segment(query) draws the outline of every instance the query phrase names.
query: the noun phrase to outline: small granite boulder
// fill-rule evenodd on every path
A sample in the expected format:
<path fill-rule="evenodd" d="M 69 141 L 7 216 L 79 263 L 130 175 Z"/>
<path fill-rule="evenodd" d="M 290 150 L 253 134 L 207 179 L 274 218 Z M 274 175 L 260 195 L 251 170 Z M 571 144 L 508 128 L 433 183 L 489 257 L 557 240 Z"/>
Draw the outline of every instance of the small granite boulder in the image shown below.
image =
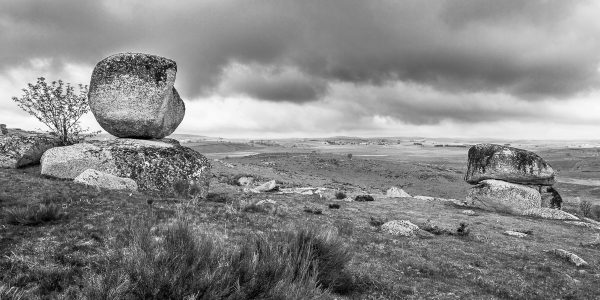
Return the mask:
<path fill-rule="evenodd" d="M 75 178 L 74 182 L 80 183 L 96 187 L 109 189 L 114 190 L 126 190 L 137 191 L 138 187 L 136 183 L 133 179 L 120 177 L 109 174 L 92 169 L 87 169 L 82 173 Z"/>
<path fill-rule="evenodd" d="M 60 145 L 60 141 L 51 135 L 43 134 L 16 134 L 0 135 L 0 168 L 18 168 L 30 165 L 38 164 L 44 152 L 49 149 Z"/>
<path fill-rule="evenodd" d="M 411 197 L 410 194 L 407 193 L 402 189 L 394 186 L 392 187 L 386 191 L 386 197 L 396 198 L 407 197 Z"/>
<path fill-rule="evenodd" d="M 390 234 L 398 236 L 403 236 L 408 237 L 417 235 L 421 229 L 416 225 L 406 220 L 394 220 L 385 223 L 381 226 L 381 230 Z"/>
<path fill-rule="evenodd" d="M 204 198 L 208 193 L 211 165 L 205 157 L 194 150 L 182 146 L 175 140 L 165 139 L 160 141 L 129 139 L 115 139 L 117 140 L 99 141 L 78 144 L 70 146 L 53 148 L 46 152 L 41 159 L 41 174 L 49 176 L 70 179 L 75 178 L 88 169 L 93 169 L 116 176 L 134 179 L 141 191 L 150 190 L 171 194 L 175 193 L 175 184 L 184 181 L 199 191 L 197 195 Z"/>
<path fill-rule="evenodd" d="M 470 148 L 468 154 L 468 169 L 464 180 L 471 184 L 475 184 L 487 179 L 496 179 L 519 184 L 542 185 L 552 185 L 555 181 L 555 173 L 552 167 L 548 164 L 539 156 L 533 152 L 511 147 L 493 144 L 479 144 Z"/>
<path fill-rule="evenodd" d="M 122 53 L 107 57 L 98 63 L 93 71 L 88 95 L 91 110 L 101 127 L 111 134 L 118 137 L 147 138 L 160 139 L 173 133 L 183 119 L 185 112 L 185 106 L 174 87 L 177 68 L 176 63 L 169 59 L 154 55 L 135 53 Z"/>
<path fill-rule="evenodd" d="M 496 180 L 484 180 L 478 185 L 471 188 L 468 192 L 466 200 L 468 205 L 477 207 L 488 210 L 521 214 L 525 210 L 533 208 L 540 208 L 541 204 L 541 197 L 539 192 L 535 189 L 527 186 Z"/>
<path fill-rule="evenodd" d="M 5 124 L 0 124 L 0 135 L 4 135 L 8 134 L 8 131 Z"/>

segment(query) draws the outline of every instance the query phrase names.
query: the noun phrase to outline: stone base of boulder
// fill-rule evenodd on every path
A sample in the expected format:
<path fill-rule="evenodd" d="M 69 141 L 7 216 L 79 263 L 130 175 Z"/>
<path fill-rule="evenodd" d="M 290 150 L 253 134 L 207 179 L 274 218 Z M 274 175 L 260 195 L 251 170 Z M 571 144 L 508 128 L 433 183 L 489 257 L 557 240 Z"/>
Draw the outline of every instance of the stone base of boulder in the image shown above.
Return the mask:
<path fill-rule="evenodd" d="M 45 152 L 41 160 L 41 171 L 42 175 L 60 178 L 73 179 L 88 169 L 92 169 L 119 177 L 130 178 L 134 180 L 141 191 L 155 191 L 166 194 L 176 194 L 175 186 L 186 186 L 190 191 L 194 191 L 196 196 L 205 197 L 208 193 L 211 166 L 208 160 L 202 155 L 194 150 L 180 145 L 177 141 L 169 139 L 157 140 L 123 139 L 88 142 L 70 146 L 53 148 Z"/>
<path fill-rule="evenodd" d="M 120 177 L 109 174 L 92 169 L 88 169 L 79 175 L 73 180 L 76 182 L 95 187 L 108 189 L 115 190 L 124 190 L 137 191 L 138 187 L 136 182 L 133 179 Z"/>
<path fill-rule="evenodd" d="M 536 208 L 540 208 L 541 204 L 541 196 L 538 190 L 524 185 L 510 183 L 498 180 L 483 180 L 478 185 L 471 188 L 468 192 L 466 200 L 468 205 L 478 207 L 486 210 L 519 214 L 529 209 Z"/>
<path fill-rule="evenodd" d="M 45 134 L 7 134 L 5 135 L 0 135 L 0 168 L 18 168 L 38 164 L 44 152 L 49 149 L 60 145 L 60 141 L 53 136 Z"/>

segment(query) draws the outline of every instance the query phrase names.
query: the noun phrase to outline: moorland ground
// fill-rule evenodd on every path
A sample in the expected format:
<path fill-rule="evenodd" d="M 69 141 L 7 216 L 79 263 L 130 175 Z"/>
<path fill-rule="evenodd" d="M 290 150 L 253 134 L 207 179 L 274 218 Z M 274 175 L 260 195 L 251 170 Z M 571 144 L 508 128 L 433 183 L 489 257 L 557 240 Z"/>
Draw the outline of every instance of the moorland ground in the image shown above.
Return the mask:
<path fill-rule="evenodd" d="M 386 198 L 381 196 L 390 186 L 399 186 L 412 195 L 463 199 L 469 186 L 463 181 L 467 149 L 408 145 L 404 147 L 367 145 L 329 146 L 319 141 L 283 141 L 276 145 L 211 142 L 200 142 L 187 144 L 213 159 L 213 175 L 209 198 L 195 202 L 185 197 L 168 197 L 146 193 L 101 190 L 39 175 L 39 167 L 0 171 L 0 205 L 2 212 L 0 231 L 0 282 L 4 288 L 22 292 L 21 297 L 43 299 L 92 297 L 91 286 L 100 284 L 108 290 L 119 290 L 107 280 L 107 269 L 116 268 L 110 261 L 131 250 L 131 224 L 149 223 L 147 235 L 160 241 L 162 230 L 184 219 L 193 232 L 209 234 L 226 248 L 235 249 L 254 236 L 317 226 L 335 230 L 352 257 L 343 271 L 349 274 L 342 288 L 332 288 L 313 297 L 328 299 L 600 299 L 600 231 L 555 220 L 548 220 L 490 212 L 472 208 L 476 215 L 464 215 L 465 207 L 442 201 L 426 201 L 413 198 Z M 558 170 L 559 180 L 556 186 L 563 195 L 565 210 L 578 214 L 580 199 L 600 204 L 600 188 L 593 183 L 599 172 L 597 148 L 550 148 L 533 149 Z M 246 193 L 234 180 L 243 175 L 253 176 L 258 182 L 276 180 L 282 188 L 305 187 L 324 187 L 347 194 L 347 199 L 337 199 L 333 196 L 269 193 Z M 383 232 L 379 225 L 385 220 L 408 220 L 422 227 L 440 229 L 433 234 L 414 237 L 398 237 Z M 29 207 L 39 207 L 40 202 L 55 209 L 52 217 L 16 221 L 10 213 Z M 588 267 L 578 268 L 546 251 L 558 248 L 578 254 L 589 263 Z M 376 194 L 373 202 L 352 202 L 351 196 L 360 194 Z M 507 230 L 529 232 L 528 238 L 518 238 L 502 234 Z M 273 200 L 275 209 L 264 209 L 255 205 L 259 200 Z M 467 233 L 457 233 L 461 223 L 466 225 Z M 339 204 L 339 209 L 330 209 L 329 204 Z"/>

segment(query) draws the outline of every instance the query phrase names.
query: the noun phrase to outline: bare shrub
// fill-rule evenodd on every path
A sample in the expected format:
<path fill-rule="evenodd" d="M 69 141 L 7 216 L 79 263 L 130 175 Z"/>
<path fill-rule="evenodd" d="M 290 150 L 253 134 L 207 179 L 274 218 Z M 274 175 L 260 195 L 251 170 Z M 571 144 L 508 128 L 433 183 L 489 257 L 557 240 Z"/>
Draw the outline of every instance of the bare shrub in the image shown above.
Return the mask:
<path fill-rule="evenodd" d="M 27 88 L 21 90 L 25 93 L 20 98 L 16 97 L 12 97 L 13 101 L 17 102 L 19 107 L 37 119 L 49 128 L 51 132 L 59 138 L 62 144 L 67 145 L 79 142 L 87 136 L 94 134 L 86 134 L 84 130 L 79 126 L 79 121 L 82 116 L 90 111 L 87 94 L 88 92 L 87 86 L 79 84 L 79 94 L 76 94 L 73 86 L 69 83 L 65 84 L 62 80 L 52 81 L 50 85 L 47 84 L 44 77 L 38 77 L 36 84 L 29 83 Z"/>

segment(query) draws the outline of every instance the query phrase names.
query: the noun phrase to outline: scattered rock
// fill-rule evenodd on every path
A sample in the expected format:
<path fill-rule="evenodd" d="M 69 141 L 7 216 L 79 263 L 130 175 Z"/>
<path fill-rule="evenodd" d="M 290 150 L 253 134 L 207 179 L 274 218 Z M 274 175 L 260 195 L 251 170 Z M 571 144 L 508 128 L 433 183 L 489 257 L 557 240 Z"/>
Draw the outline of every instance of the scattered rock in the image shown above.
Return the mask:
<path fill-rule="evenodd" d="M 584 267 L 588 266 L 588 263 L 584 260 L 575 254 L 565 250 L 561 249 L 555 249 L 550 251 L 552 253 L 559 257 L 567 260 L 572 263 L 577 267 Z"/>
<path fill-rule="evenodd" d="M 176 129 L 183 119 L 185 112 L 185 106 L 174 86 L 177 69 L 176 63 L 169 59 L 154 55 L 135 53 L 120 53 L 108 57 L 99 62 L 95 67 L 92 74 L 88 96 L 91 110 L 101 127 L 111 134 L 118 137 L 147 138 L 159 139 L 169 135 Z"/>
<path fill-rule="evenodd" d="M 578 221 L 565 221 L 569 224 L 575 225 L 577 226 L 584 227 L 597 230 L 600 230 L 600 226 L 594 224 Z"/>
<path fill-rule="evenodd" d="M 478 207 L 483 209 L 495 211 L 517 213 L 519 214 L 526 210 L 534 208 L 540 208 L 541 204 L 541 198 L 540 194 L 537 190 L 527 186 L 496 180 L 482 180 L 479 185 L 472 187 L 468 192 L 466 200 L 468 205 Z"/>
<path fill-rule="evenodd" d="M 386 232 L 393 235 L 400 236 L 404 236 L 408 237 L 417 235 L 420 230 L 418 226 L 406 220 L 395 220 L 384 223 L 381 227 L 382 231 Z"/>
<path fill-rule="evenodd" d="M 213 161 L 220 163 L 226 167 L 229 168 L 235 168 L 235 166 L 231 164 L 218 159 L 214 159 Z"/>
<path fill-rule="evenodd" d="M 475 211 L 471 210 L 462 210 L 461 213 L 469 216 L 474 216 L 476 215 Z"/>
<path fill-rule="evenodd" d="M 200 197 L 205 197 L 208 193 L 211 165 L 204 156 L 192 149 L 180 146 L 176 140 L 165 139 L 160 141 L 129 139 L 118 139 L 114 140 L 99 141 L 76 144 L 71 146 L 53 148 L 45 152 L 41 160 L 41 174 L 58 178 L 73 179 L 88 169 L 94 169 L 111 175 L 133 179 L 137 184 L 139 189 L 143 191 L 147 190 L 158 191 L 170 194 L 175 193 L 175 185 L 184 182 L 189 186 L 190 190 L 195 190 L 194 194 Z"/>
<path fill-rule="evenodd" d="M 320 187 L 301 187 L 297 188 L 280 188 L 278 193 L 281 194 L 291 194 L 312 195 L 319 195 L 320 197 L 324 197 L 327 195 L 334 196 L 334 191 L 331 189 Z"/>
<path fill-rule="evenodd" d="M 392 187 L 386 191 L 386 197 L 398 198 L 405 197 L 412 197 L 402 189 L 394 186 L 395 187 Z"/>
<path fill-rule="evenodd" d="M 250 190 L 251 191 L 255 193 L 257 193 L 273 191 L 277 190 L 278 188 L 277 182 L 275 180 L 271 180 L 256 187 Z"/>
<path fill-rule="evenodd" d="M 18 168 L 30 165 L 38 164 L 44 152 L 54 147 L 61 145 L 60 141 L 53 136 L 45 134 L 10 134 L 6 135 L 0 135 L 0 168 Z"/>
<path fill-rule="evenodd" d="M 582 217 L 582 221 L 583 220 L 587 222 L 595 225 L 600 226 L 600 222 L 597 221 L 587 217 Z"/>
<path fill-rule="evenodd" d="M 373 196 L 369 195 L 359 195 L 354 198 L 354 201 L 363 202 L 374 201 L 374 200 Z"/>
<path fill-rule="evenodd" d="M 503 233 L 509 236 L 512 236 L 520 238 L 523 238 L 528 236 L 528 234 L 521 232 L 516 231 L 512 231 L 508 230 L 510 231 L 506 231 Z"/>
<path fill-rule="evenodd" d="M 243 176 L 245 177 L 240 177 L 237 181 L 238 185 L 243 186 L 249 186 L 253 184 L 254 180 L 254 178 L 253 177 L 249 177 Z"/>
<path fill-rule="evenodd" d="M 449 202 L 459 206 L 464 206 L 466 205 L 465 201 L 461 201 L 456 199 L 450 199 L 433 197 L 429 196 L 428 196 L 419 195 L 411 197 L 413 198 L 426 201 L 432 201 Z"/>
<path fill-rule="evenodd" d="M 531 208 L 533 209 L 528 209 L 522 212 L 523 215 L 528 216 L 538 217 L 547 219 L 568 220 L 579 220 L 579 218 L 571 214 L 564 211 L 555 209 L 547 208 Z"/>
<path fill-rule="evenodd" d="M 0 124 L 0 135 L 4 135 L 8 134 L 8 131 L 5 124 Z"/>
<path fill-rule="evenodd" d="M 114 190 L 130 190 L 135 191 L 139 188 L 136 183 L 133 179 L 120 177 L 109 174 L 92 169 L 87 169 L 75 178 L 74 181 L 80 183 L 96 187 L 104 188 Z"/>
<path fill-rule="evenodd" d="M 414 196 L 413 198 L 421 200 L 430 201 L 434 201 L 436 198 L 428 196 L 416 195 L 418 196 Z"/>
<path fill-rule="evenodd" d="M 526 150 L 505 146 L 493 144 L 479 144 L 470 148 L 468 154 L 468 168 L 465 180 L 471 184 L 476 184 L 484 180 L 491 179 L 501 180 L 509 182 L 521 184 L 542 185 L 552 185 L 555 181 L 555 173 L 552 167 L 536 154 Z"/>

